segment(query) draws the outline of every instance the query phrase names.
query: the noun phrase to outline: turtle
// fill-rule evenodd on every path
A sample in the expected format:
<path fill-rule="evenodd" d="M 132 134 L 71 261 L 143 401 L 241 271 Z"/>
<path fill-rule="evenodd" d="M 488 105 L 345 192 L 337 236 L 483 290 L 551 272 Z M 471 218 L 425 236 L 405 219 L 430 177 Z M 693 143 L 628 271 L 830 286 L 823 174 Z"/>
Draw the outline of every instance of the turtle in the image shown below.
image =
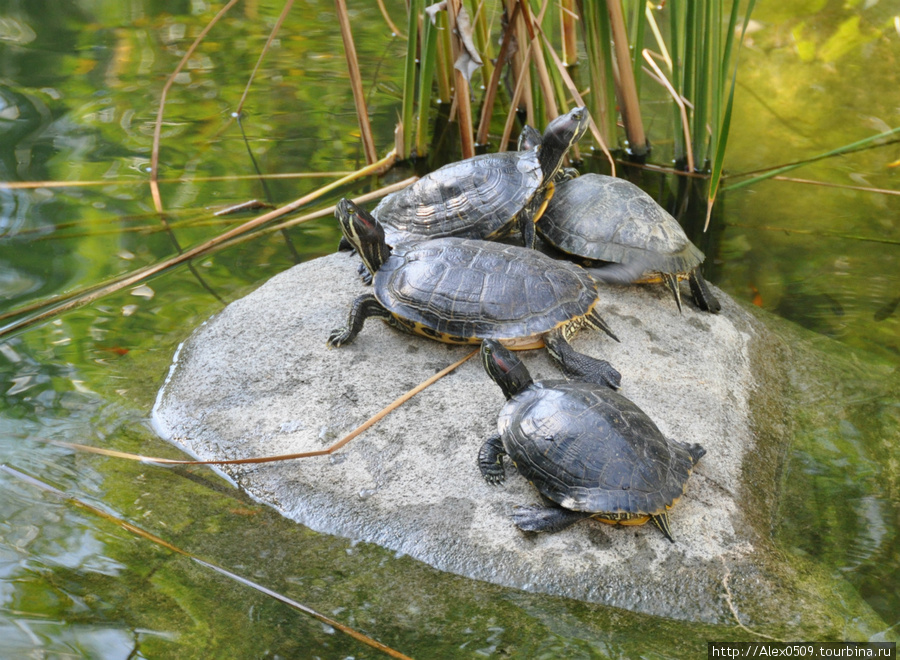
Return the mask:
<path fill-rule="evenodd" d="M 503 457 L 508 456 L 520 474 L 537 487 L 546 505 L 517 506 L 511 518 L 518 528 L 527 532 L 558 532 L 586 518 L 617 525 L 639 525 L 651 520 L 672 543 L 668 511 L 685 492 L 687 481 L 694 467 L 707 451 L 701 446 L 667 439 L 647 414 L 628 398 L 606 387 L 583 381 L 545 380 L 534 382 L 523 362 L 497 342 L 486 338 L 480 350 L 483 366 L 508 399 L 498 417 L 498 432 L 484 441 L 477 458 L 482 477 L 493 486 L 505 481 Z"/>
<path fill-rule="evenodd" d="M 638 258 L 645 260 L 648 265 L 643 282 L 663 281 L 674 294 L 679 311 L 683 309 L 678 279 L 688 279 L 695 304 L 704 311 L 718 313 L 722 307 L 698 270 L 705 256 L 687 237 L 678 222 L 639 187 L 623 179 L 597 174 L 589 173 L 558 184 L 555 192 L 537 226 L 537 233 L 550 245 L 567 254 L 594 262 L 628 263 Z"/>
<path fill-rule="evenodd" d="M 598 329 L 619 341 L 597 310 L 597 284 L 585 270 L 567 261 L 556 260 L 534 249 L 482 240 L 447 237 L 389 248 L 380 223 L 354 202 L 344 199 L 338 205 L 342 229 L 373 277 L 373 293 L 361 295 L 352 304 L 346 326 L 332 330 L 327 345 L 337 348 L 354 340 L 367 318 L 376 317 L 399 329 L 451 344 L 478 344 L 485 338 L 496 339 L 517 351 L 545 346 L 567 375 L 618 388 L 622 377 L 609 363 L 575 351 L 567 341 L 583 326 Z"/>
<path fill-rule="evenodd" d="M 528 248 L 534 245 L 534 223 L 553 193 L 554 179 L 569 148 L 584 136 L 590 117 L 586 107 L 578 107 L 550 122 L 540 140 L 529 149 L 512 152 L 484 154 L 446 165 L 424 176 L 413 184 L 384 198 L 371 213 L 382 223 L 388 244 L 392 246 L 447 236 L 493 240 L 504 237 L 516 228 L 521 232 L 523 244 Z"/>

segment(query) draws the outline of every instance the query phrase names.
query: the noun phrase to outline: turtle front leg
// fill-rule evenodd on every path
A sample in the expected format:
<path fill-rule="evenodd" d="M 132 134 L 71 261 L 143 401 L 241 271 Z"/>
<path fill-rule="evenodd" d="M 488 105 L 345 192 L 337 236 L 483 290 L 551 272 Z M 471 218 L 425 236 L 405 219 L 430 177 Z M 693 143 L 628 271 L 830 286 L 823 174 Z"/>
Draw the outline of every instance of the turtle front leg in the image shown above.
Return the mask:
<path fill-rule="evenodd" d="M 503 462 L 503 456 L 507 454 L 502 443 L 500 434 L 495 434 L 488 438 L 481 447 L 478 458 L 479 466 L 483 478 L 491 485 L 499 485 L 505 481 L 505 472 Z"/>
<path fill-rule="evenodd" d="M 516 223 L 522 237 L 524 247 L 529 248 L 534 248 L 536 232 L 535 229 L 534 214 L 527 208 L 519 212 L 516 219 Z"/>
<path fill-rule="evenodd" d="M 361 330 L 366 319 L 372 317 L 380 318 L 388 322 L 393 320 L 392 316 L 372 294 L 365 294 L 355 299 L 351 307 L 346 327 L 334 329 L 327 340 L 329 347 L 338 347 L 351 342 Z"/>
<path fill-rule="evenodd" d="M 579 327 L 571 328 L 578 321 L 568 324 L 562 328 L 555 329 L 544 336 L 544 343 L 552 358 L 559 363 L 565 374 L 570 378 L 604 385 L 613 389 L 618 389 L 621 382 L 621 375 L 608 361 L 597 359 L 574 350 L 567 340 Z"/>
<path fill-rule="evenodd" d="M 593 513 L 568 510 L 560 507 L 545 507 L 537 505 L 517 506 L 510 517 L 519 529 L 528 532 L 546 532 L 551 533 L 560 531 L 582 520 L 592 517 Z"/>
<path fill-rule="evenodd" d="M 695 268 L 689 275 L 689 284 L 695 304 L 702 310 L 715 314 L 721 310 L 721 304 L 712 293 L 699 270 Z"/>

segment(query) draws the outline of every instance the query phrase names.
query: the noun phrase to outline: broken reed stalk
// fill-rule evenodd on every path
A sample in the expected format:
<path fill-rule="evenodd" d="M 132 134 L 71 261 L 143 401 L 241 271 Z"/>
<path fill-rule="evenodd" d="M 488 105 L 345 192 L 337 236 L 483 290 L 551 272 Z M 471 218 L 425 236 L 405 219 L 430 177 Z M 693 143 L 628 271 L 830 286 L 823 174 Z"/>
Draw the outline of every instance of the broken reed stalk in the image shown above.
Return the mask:
<path fill-rule="evenodd" d="M 278 462 L 329 455 L 337 451 L 416 395 L 453 371 L 480 352 L 476 349 L 404 393 L 342 438 L 325 449 L 274 456 L 237 459 L 205 460 L 156 458 L 63 441 L 49 440 L 40 441 L 52 445 L 105 456 L 162 465 L 239 465 Z"/>
<path fill-rule="evenodd" d="M 461 152 L 463 160 L 475 156 L 475 147 L 469 84 L 462 71 L 454 67 L 455 96 L 459 121 Z M 458 32 L 457 23 L 458 15 L 461 5 L 461 0 L 446 0 L 449 30 L 452 35 L 451 45 L 453 61 L 456 62 L 464 47 Z"/>
<path fill-rule="evenodd" d="M 42 481 L 8 466 L 0 463 L 0 470 L 13 478 L 37 488 L 115 525 L 170 551 L 185 557 L 241 584 L 245 585 L 333 628 L 368 646 L 399 660 L 412 660 L 409 657 L 369 636 L 324 615 L 309 607 L 217 565 L 202 559 L 138 526 L 62 491 Z"/>
<path fill-rule="evenodd" d="M 161 129 L 167 95 L 178 74 L 188 61 L 199 44 L 216 23 L 227 13 L 238 0 L 230 0 L 210 21 L 200 33 L 185 53 L 182 59 L 168 78 L 162 90 L 157 115 L 154 126 L 154 131 L 151 152 L 151 165 L 150 178 L 151 194 L 156 211 L 161 214 L 163 209 L 158 183 L 159 152 L 161 135 Z"/>
<path fill-rule="evenodd" d="M 621 0 L 606 0 L 609 15 L 616 61 L 615 72 L 621 107 L 620 109 L 625 129 L 629 150 L 635 157 L 642 158 L 647 154 L 648 149 L 640 112 L 640 107 L 635 80 Z"/>
<path fill-rule="evenodd" d="M 377 159 L 377 152 L 375 147 L 370 124 L 357 56 L 345 0 L 335 0 L 336 11 L 339 21 L 348 69 L 361 136 L 363 148 L 367 164 L 372 165 Z"/>
<path fill-rule="evenodd" d="M 380 173 L 391 167 L 396 157 L 392 150 L 387 156 L 378 161 L 275 210 L 252 219 L 200 245 L 184 251 L 173 257 L 134 271 L 103 285 L 91 288 L 81 295 L 43 309 L 39 312 L 0 327 L 0 338 L 16 331 L 93 301 L 104 296 L 137 283 L 172 267 L 200 256 L 217 246 L 310 203 L 324 194 L 362 177 Z"/>

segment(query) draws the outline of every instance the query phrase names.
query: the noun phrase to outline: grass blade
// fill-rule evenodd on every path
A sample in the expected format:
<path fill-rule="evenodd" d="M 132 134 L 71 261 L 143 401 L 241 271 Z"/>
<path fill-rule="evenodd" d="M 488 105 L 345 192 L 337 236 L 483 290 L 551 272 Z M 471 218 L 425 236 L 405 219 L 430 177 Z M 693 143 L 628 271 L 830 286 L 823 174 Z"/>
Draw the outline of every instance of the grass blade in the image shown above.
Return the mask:
<path fill-rule="evenodd" d="M 398 159 L 405 160 L 411 156 L 413 142 L 414 108 L 416 85 L 415 77 L 417 65 L 418 35 L 419 18 L 422 10 L 422 0 L 411 0 L 409 4 L 407 32 L 408 34 L 406 55 L 404 69 L 404 78 L 401 115 L 402 135 L 401 148 L 398 152 Z"/>
<path fill-rule="evenodd" d="M 738 66 L 737 56 L 735 60 L 729 93 L 726 102 L 724 114 L 716 134 L 717 136 L 716 151 L 713 157 L 712 168 L 707 199 L 707 212 L 704 227 L 704 232 L 708 229 L 724 166 L 724 159 L 731 119 Z M 756 0 L 750 0 L 747 7 L 738 47 L 742 44 Z M 733 27 L 736 23 L 738 0 L 734 0 L 729 28 L 733 31 Z M 731 45 L 726 41 L 726 52 L 731 52 Z M 729 63 L 725 63 L 722 67 L 727 67 Z"/>
<path fill-rule="evenodd" d="M 416 156 L 420 158 L 426 156 L 427 152 L 429 111 L 431 107 L 432 90 L 437 62 L 437 28 L 426 15 L 423 22 L 423 43 L 421 51 L 421 60 L 418 95 L 418 113 L 416 121 L 416 138 L 415 142 Z"/>

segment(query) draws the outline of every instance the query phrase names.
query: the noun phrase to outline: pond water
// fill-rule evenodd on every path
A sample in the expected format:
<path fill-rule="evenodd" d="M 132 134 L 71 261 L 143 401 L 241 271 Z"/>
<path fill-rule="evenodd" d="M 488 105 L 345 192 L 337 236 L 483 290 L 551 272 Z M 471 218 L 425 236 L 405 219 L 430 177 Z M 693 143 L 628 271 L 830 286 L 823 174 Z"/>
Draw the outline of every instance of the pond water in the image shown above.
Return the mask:
<path fill-rule="evenodd" d="M 170 91 L 161 135 L 160 172 L 165 218 L 155 214 L 147 181 L 154 122 L 163 85 L 190 43 L 218 8 L 201 1 L 102 0 L 0 2 L 0 181 L 53 182 L 31 187 L 0 186 L 0 314 L 153 264 L 245 220 L 247 216 L 212 217 L 212 208 L 258 198 L 287 203 L 364 163 L 332 2 L 309 0 L 295 6 L 250 90 L 243 125 L 255 159 L 265 174 L 314 173 L 322 176 L 270 179 L 261 186 L 232 113 L 282 3 L 263 0 L 238 4 L 204 41 Z M 709 640 L 756 639 L 728 622 L 709 627 L 502 588 L 449 575 L 380 548 L 311 532 L 260 506 L 204 467 L 168 469 L 47 445 L 54 439 L 155 456 L 180 456 L 149 429 L 149 412 L 177 345 L 202 321 L 291 264 L 334 251 L 339 233 L 329 218 L 239 244 L 0 338 L 0 462 L 289 597 L 414 657 L 698 657 Z M 783 549 L 850 583 L 890 628 L 900 622 L 900 465 L 900 394 L 896 366 L 900 352 L 900 144 L 894 142 L 815 162 L 784 175 L 828 185 L 774 179 L 723 193 L 712 230 L 702 236 L 689 215 L 684 221 L 708 256 L 707 277 L 734 297 L 808 329 L 806 341 L 840 360 L 839 386 L 797 402 L 808 412 L 786 464 L 781 511 L 771 532 Z M 6 473 L 0 473 L 0 657 L 376 657 L 377 652 L 315 620 Z M 820 0 L 759 3 L 741 64 L 727 168 L 744 173 L 806 159 L 900 125 L 896 94 L 900 29 L 891 2 L 831 3 Z M 373 2 L 353 9 L 353 23 L 379 151 L 392 145 L 404 44 L 391 36 Z M 642 183 L 665 203 L 672 203 L 673 181 L 646 174 Z M 356 194 L 408 175 L 400 169 L 333 195 Z M 667 136 L 655 134 L 649 117 L 654 162 L 665 163 Z M 790 622 L 776 635 L 791 638 Z"/>

